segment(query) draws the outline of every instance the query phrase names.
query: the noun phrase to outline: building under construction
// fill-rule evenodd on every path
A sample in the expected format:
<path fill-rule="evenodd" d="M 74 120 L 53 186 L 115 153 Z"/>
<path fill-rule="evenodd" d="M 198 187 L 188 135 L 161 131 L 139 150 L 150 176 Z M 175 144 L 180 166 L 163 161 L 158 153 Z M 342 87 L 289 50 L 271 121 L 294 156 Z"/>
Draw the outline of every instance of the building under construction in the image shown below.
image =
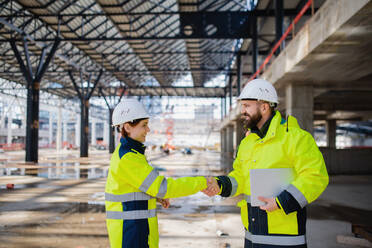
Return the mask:
<path fill-rule="evenodd" d="M 307 206 L 306 240 L 309 248 L 372 247 L 372 116 L 372 0 L 362 0 L 114 0 L 0 0 L 0 247 L 110 247 L 106 224 L 105 189 L 112 154 L 120 142 L 121 135 L 112 124 L 113 110 L 123 99 L 136 99 L 142 103 L 151 116 L 149 123 L 150 131 L 145 142 L 147 162 L 161 175 L 171 177 L 227 175 L 233 168 L 241 141 L 250 134 L 241 117 L 241 108 L 238 98 L 245 86 L 255 78 L 265 79 L 275 87 L 280 103 L 275 107 L 284 117 L 295 116 L 301 128 L 312 134 L 324 159 L 329 177 L 329 185 L 316 201 Z M 168 210 L 157 206 L 160 247 L 243 247 L 247 235 L 241 222 L 239 203 L 244 195 L 234 197 L 208 196 L 200 192 L 190 196 L 171 199 Z"/>

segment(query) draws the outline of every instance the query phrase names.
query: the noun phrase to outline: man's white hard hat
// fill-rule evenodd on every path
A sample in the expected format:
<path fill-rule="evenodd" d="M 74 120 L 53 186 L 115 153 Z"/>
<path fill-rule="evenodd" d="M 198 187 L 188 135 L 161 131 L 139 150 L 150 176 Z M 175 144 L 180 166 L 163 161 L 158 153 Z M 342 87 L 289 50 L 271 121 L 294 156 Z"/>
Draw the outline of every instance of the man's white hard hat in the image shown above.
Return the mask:
<path fill-rule="evenodd" d="M 267 81 L 263 79 L 254 79 L 246 84 L 237 100 L 239 100 L 250 99 L 268 101 L 266 102 L 278 104 L 278 100 L 277 93 L 275 89 L 272 84 Z"/>
<path fill-rule="evenodd" d="M 135 99 L 124 99 L 116 106 L 113 112 L 112 119 L 113 126 L 117 126 L 137 119 L 150 118 L 150 116 L 145 109 L 142 103 Z"/>

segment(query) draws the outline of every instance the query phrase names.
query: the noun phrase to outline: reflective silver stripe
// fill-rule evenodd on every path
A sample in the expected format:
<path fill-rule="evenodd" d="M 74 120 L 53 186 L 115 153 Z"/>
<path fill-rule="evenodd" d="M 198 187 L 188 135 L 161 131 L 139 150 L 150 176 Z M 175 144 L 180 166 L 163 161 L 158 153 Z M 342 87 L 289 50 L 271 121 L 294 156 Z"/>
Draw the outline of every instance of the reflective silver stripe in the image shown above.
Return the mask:
<path fill-rule="evenodd" d="M 165 195 L 167 191 L 167 181 L 164 177 L 163 179 L 160 186 L 158 193 L 156 197 L 159 198 L 163 198 Z"/>
<path fill-rule="evenodd" d="M 236 193 L 238 185 L 236 179 L 234 177 L 228 176 L 228 177 L 230 180 L 232 187 L 230 196 L 234 196 Z"/>
<path fill-rule="evenodd" d="M 255 244 L 279 245 L 285 246 L 296 245 L 301 245 L 306 243 L 306 239 L 305 235 L 295 236 L 279 236 L 259 235 L 254 235 L 247 231 L 245 233 L 245 238 Z"/>
<path fill-rule="evenodd" d="M 148 175 L 139 188 L 142 192 L 147 192 L 147 191 L 150 187 L 153 182 L 155 181 L 159 174 L 157 173 L 155 169 L 153 169 Z"/>
<path fill-rule="evenodd" d="M 244 195 L 244 199 L 245 199 L 247 203 L 251 203 L 251 196 L 249 195 Z"/>
<path fill-rule="evenodd" d="M 151 196 L 146 194 L 142 192 L 132 192 L 134 193 L 130 193 L 117 195 L 109 193 L 105 193 L 105 199 L 106 201 L 117 202 L 125 202 L 139 200 L 148 200 L 152 198 Z"/>
<path fill-rule="evenodd" d="M 290 184 L 286 190 L 295 198 L 301 207 L 301 208 L 305 207 L 308 203 L 307 199 L 305 197 L 294 185 Z"/>
<path fill-rule="evenodd" d="M 106 211 L 106 218 L 109 219 L 119 219 L 126 220 L 141 219 L 145 219 L 153 217 L 157 216 L 156 215 L 156 209 L 152 209 L 150 210 L 137 210 L 120 212 L 118 211 Z"/>

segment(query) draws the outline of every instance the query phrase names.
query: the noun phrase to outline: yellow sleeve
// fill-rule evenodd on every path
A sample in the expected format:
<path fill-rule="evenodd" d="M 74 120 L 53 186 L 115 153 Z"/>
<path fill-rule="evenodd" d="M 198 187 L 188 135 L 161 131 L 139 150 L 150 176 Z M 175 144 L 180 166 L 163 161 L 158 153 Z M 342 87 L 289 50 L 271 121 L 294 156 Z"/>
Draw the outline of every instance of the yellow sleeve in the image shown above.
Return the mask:
<path fill-rule="evenodd" d="M 240 148 L 239 148 L 236 159 L 235 160 L 233 164 L 233 169 L 227 176 L 229 179 L 231 183 L 231 193 L 228 195 L 226 196 L 231 196 L 231 197 L 239 195 L 244 192 L 244 182 L 246 181 L 242 172 L 242 167 L 240 155 Z"/>
<path fill-rule="evenodd" d="M 194 194 L 206 188 L 207 186 L 205 177 L 183 177 L 175 179 L 171 178 L 165 178 L 164 176 L 160 176 L 154 168 L 148 164 L 145 158 L 133 153 L 128 153 L 121 159 L 119 167 L 122 180 L 143 192 L 158 198 L 173 198 L 186 196 Z"/>
<path fill-rule="evenodd" d="M 293 150 L 292 158 L 296 175 L 296 179 L 291 184 L 287 190 L 294 197 L 301 207 L 303 207 L 318 198 L 319 196 L 325 189 L 328 184 L 329 180 L 327 171 L 323 157 L 317 146 L 313 137 L 308 133 L 304 131 L 303 135 L 298 135 L 297 138 L 296 146 Z"/>

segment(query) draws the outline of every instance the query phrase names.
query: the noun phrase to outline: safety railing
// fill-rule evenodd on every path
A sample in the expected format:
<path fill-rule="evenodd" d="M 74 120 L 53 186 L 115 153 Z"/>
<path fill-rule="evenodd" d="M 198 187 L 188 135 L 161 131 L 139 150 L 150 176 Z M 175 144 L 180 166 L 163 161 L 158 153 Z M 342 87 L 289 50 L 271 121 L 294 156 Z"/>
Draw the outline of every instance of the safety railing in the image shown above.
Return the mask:
<path fill-rule="evenodd" d="M 308 0 L 308 1 L 294 19 L 285 32 L 277 42 L 272 49 L 270 53 L 265 59 L 264 61 L 256 72 L 249 78 L 247 82 L 248 82 L 254 79 L 263 71 L 265 67 L 273 56 L 276 51 L 280 46 L 281 44 L 291 31 L 293 31 L 292 36 L 292 40 L 295 36 L 294 32 L 295 26 L 311 5 L 312 9 L 312 15 L 314 15 L 314 4 L 313 0 Z"/>

